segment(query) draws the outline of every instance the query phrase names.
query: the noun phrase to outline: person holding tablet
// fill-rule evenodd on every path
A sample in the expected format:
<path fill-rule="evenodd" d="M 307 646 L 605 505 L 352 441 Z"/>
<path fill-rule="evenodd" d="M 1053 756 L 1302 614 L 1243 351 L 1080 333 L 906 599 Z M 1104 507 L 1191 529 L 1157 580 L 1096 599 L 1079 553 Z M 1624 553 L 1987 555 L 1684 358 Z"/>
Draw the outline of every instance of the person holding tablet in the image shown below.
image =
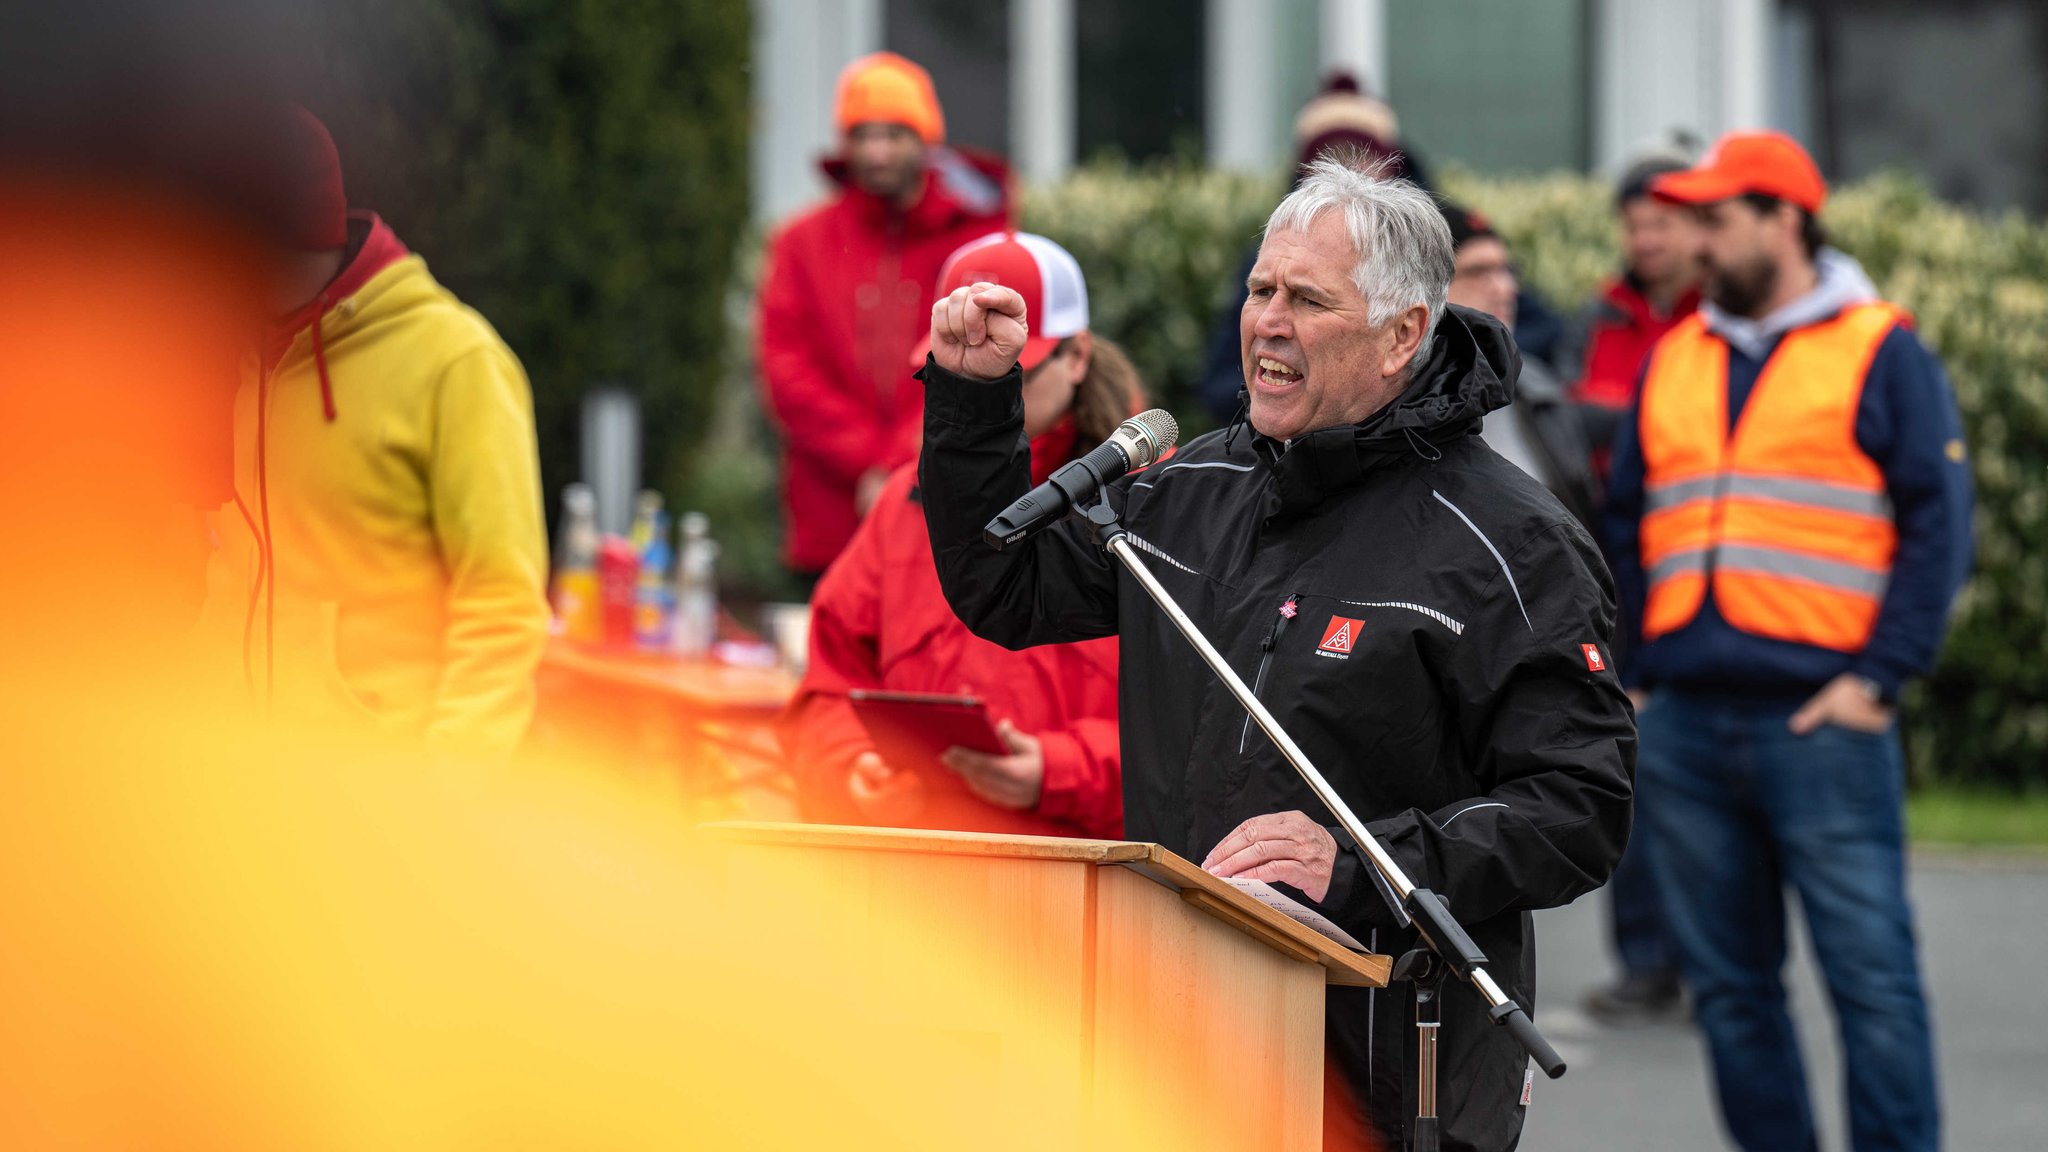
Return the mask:
<path fill-rule="evenodd" d="M 813 600 L 808 670 L 780 725 L 782 740 L 806 820 L 1009 833 L 1115 838 L 1123 833 L 1117 697 L 1117 641 L 1113 638 L 1011 651 L 974 636 L 952 613 L 939 586 L 914 465 L 895 471 L 849 545 L 822 577 Z M 1035 325 L 1022 353 L 1024 425 L 1037 481 L 1096 446 L 1144 404 L 1140 381 L 1123 351 L 1089 331 L 1086 284 L 1073 255 L 1042 235 L 998 232 L 969 243 L 949 257 L 940 277 L 939 296 L 978 280 L 1004 284 L 1024 295 Z M 883 757 L 850 696 L 867 689 L 973 697 L 995 723 L 1003 754 L 955 745 L 934 756 Z M 932 724 L 957 723 L 965 704 L 932 701 Z"/>

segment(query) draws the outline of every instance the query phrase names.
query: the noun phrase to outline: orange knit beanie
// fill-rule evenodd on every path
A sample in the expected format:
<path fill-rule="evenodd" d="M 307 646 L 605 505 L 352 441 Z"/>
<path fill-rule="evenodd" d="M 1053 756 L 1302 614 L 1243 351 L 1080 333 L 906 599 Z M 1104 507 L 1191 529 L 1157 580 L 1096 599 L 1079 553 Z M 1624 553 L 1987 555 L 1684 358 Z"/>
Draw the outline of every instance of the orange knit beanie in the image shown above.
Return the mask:
<path fill-rule="evenodd" d="M 910 127 L 929 146 L 944 140 L 943 116 L 930 76 L 922 67 L 899 55 L 881 51 L 861 58 L 846 66 L 839 79 L 836 112 L 837 129 L 843 134 L 862 122 L 900 123 Z"/>

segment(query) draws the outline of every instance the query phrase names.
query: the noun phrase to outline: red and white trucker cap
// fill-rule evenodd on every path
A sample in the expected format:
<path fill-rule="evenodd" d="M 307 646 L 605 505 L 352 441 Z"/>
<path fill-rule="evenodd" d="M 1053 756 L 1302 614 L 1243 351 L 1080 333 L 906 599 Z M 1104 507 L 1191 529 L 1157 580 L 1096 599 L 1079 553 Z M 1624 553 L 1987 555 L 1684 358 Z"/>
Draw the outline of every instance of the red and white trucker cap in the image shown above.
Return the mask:
<path fill-rule="evenodd" d="M 1089 328 L 1087 290 L 1079 264 L 1067 250 L 1045 236 L 1021 232 L 996 232 L 967 243 L 950 255 L 942 268 L 935 300 L 979 281 L 1010 287 L 1024 298 L 1029 335 L 1019 358 L 1020 369 L 1029 371 L 1037 367 L 1062 340 Z M 912 356 L 913 366 L 921 367 L 930 349 L 929 335 L 920 340 Z"/>

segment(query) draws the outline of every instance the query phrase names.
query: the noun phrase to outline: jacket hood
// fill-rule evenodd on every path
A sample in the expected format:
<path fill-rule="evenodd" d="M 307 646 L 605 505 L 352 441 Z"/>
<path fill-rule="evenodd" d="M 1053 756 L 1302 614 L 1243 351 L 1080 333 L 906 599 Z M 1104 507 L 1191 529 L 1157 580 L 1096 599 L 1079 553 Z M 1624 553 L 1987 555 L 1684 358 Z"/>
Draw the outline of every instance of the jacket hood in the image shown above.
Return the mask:
<path fill-rule="evenodd" d="M 1254 438 L 1254 452 L 1277 476 L 1281 511 L 1310 506 L 1335 489 L 1350 486 L 1379 464 L 1410 455 L 1432 460 L 1441 454 L 1438 446 L 1477 432 L 1486 413 L 1511 404 L 1522 358 L 1507 328 L 1491 316 L 1452 304 L 1438 325 L 1427 358 L 1402 393 L 1391 403 L 1359 424 L 1314 431 L 1284 445 L 1265 436 Z"/>
<path fill-rule="evenodd" d="M 358 311 L 355 298 L 384 270 L 411 255 L 390 227 L 373 213 L 351 212 L 348 217 L 349 245 L 344 263 L 334 279 L 306 306 L 272 327 L 262 354 L 264 372 L 274 372 L 302 330 L 310 333 L 310 346 L 322 394 L 324 416 L 330 424 L 337 418 L 334 392 L 326 361 L 326 343 L 343 335 Z M 328 315 L 341 304 L 339 321 L 331 324 Z"/>
<path fill-rule="evenodd" d="M 1699 308 L 1709 330 L 1752 359 L 1761 359 L 1779 338 L 1794 330 L 1827 321 L 1848 308 L 1877 298 L 1877 289 L 1856 260 L 1837 249 L 1822 248 L 1815 259 L 1817 281 L 1813 289 L 1759 320 L 1731 315 L 1710 301 Z"/>
<path fill-rule="evenodd" d="M 1356 427 L 1359 441 L 1405 439 L 1409 430 L 1424 434 L 1434 444 L 1474 432 L 1486 413 L 1511 404 L 1523 362 L 1510 331 L 1495 317 L 1453 304 L 1439 323 L 1429 356 L 1397 400 Z"/>
<path fill-rule="evenodd" d="M 942 146 L 929 150 L 923 195 L 906 211 L 897 213 L 890 204 L 855 186 L 851 179 L 849 166 L 843 156 L 830 156 L 820 160 L 820 169 L 859 213 L 878 224 L 900 214 L 905 231 L 917 234 L 946 230 L 964 219 L 1007 215 L 1011 206 L 1009 167 L 998 156 L 967 149 Z"/>

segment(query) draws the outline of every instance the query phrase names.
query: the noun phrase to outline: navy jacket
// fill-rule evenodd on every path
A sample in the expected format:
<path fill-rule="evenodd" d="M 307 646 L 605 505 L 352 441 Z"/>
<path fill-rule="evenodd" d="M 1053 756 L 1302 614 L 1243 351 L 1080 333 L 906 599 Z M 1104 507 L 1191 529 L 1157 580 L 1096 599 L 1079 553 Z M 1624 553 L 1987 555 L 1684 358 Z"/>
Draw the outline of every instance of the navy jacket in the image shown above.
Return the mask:
<path fill-rule="evenodd" d="M 1645 647 L 1633 642 L 1616 646 L 1631 654 L 1622 676 L 1630 687 L 1672 686 L 1756 695 L 1805 696 L 1844 671 L 1870 677 L 1893 700 L 1904 682 L 1931 669 L 1942 642 L 1949 606 L 1971 567 L 1973 491 L 1955 398 L 1939 361 L 1908 328 L 1896 327 L 1884 339 L 1870 366 L 1856 422 L 1855 441 L 1880 467 L 1893 508 L 1899 546 L 1872 639 L 1861 653 L 1851 654 L 1739 632 L 1719 614 L 1710 595 L 1695 620 Z M 1635 641 L 1646 592 L 1637 534 L 1644 504 L 1644 463 L 1639 443 L 1640 379 L 1637 403 L 1617 436 L 1604 528 L 1628 636 Z M 1753 356 L 1730 344 L 1727 407 L 1731 431 L 1778 339 Z"/>

